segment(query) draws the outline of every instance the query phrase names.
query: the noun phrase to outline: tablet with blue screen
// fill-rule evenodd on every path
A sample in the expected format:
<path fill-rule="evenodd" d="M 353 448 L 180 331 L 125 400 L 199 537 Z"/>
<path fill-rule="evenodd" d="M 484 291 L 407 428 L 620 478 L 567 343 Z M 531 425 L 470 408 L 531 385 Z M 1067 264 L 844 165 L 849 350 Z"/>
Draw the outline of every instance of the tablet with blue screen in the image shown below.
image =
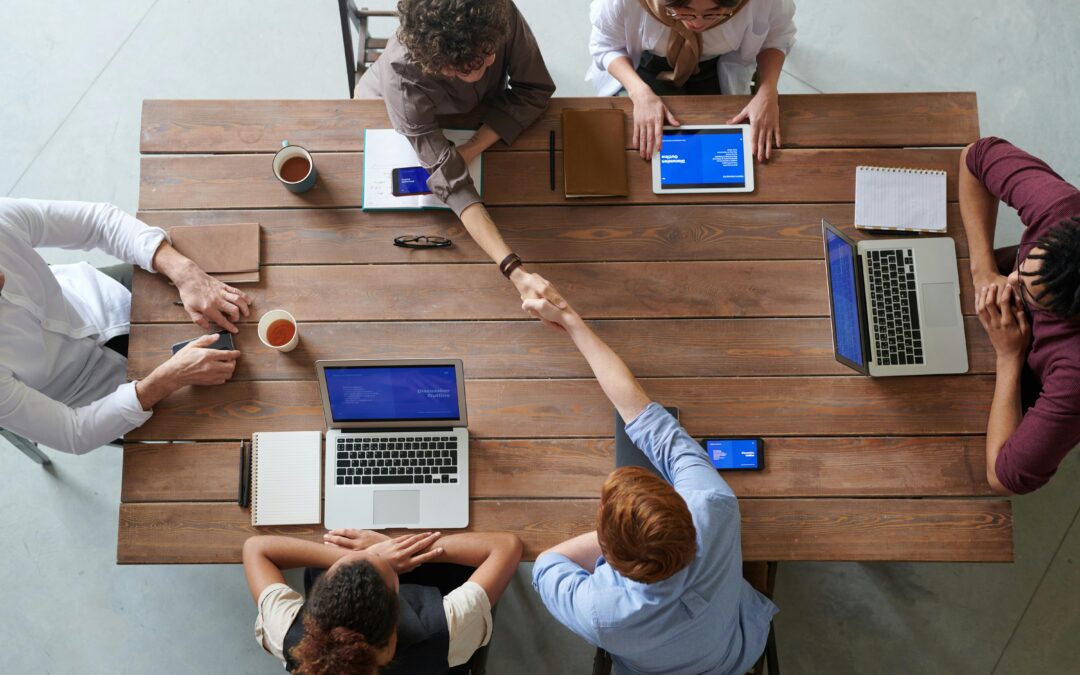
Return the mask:
<path fill-rule="evenodd" d="M 749 192 L 754 191 L 753 158 L 750 142 L 750 125 L 687 125 L 679 127 L 664 127 L 661 146 L 652 159 L 653 179 L 653 190 L 655 194 Z"/>

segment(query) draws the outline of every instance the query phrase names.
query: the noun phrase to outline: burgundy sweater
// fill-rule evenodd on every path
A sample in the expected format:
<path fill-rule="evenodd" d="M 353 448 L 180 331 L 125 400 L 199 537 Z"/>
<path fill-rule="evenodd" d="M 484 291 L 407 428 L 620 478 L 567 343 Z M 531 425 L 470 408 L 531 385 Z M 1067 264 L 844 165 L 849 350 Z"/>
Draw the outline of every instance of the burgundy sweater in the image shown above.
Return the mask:
<path fill-rule="evenodd" d="M 1032 343 L 1026 360 L 1024 381 L 1033 384 L 1034 402 L 1025 411 L 1021 422 L 1000 451 L 994 472 L 1004 487 L 1017 494 L 1032 492 L 1047 483 L 1063 459 L 1080 441 L 1080 319 L 1069 320 L 1045 311 L 1034 310 L 1031 317 Z M 1080 215 L 1080 191 L 1064 180 L 1045 163 L 999 138 L 987 137 L 976 142 L 967 155 L 967 168 L 998 198 L 1017 210 L 1026 229 L 1020 241 L 1023 250 L 1068 219 Z"/>

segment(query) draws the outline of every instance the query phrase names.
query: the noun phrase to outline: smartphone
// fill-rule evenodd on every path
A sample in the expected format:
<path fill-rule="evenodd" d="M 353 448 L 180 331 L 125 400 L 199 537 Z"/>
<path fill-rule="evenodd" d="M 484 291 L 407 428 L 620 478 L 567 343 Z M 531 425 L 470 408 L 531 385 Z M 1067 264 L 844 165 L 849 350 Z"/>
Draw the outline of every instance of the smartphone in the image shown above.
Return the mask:
<path fill-rule="evenodd" d="M 392 169 L 392 192 L 394 196 L 403 196 L 431 194 L 427 186 L 427 181 L 430 176 L 429 172 L 421 166 L 397 168 Z"/>
<path fill-rule="evenodd" d="M 703 438 L 703 444 L 714 467 L 719 470 L 730 470 L 757 471 L 764 469 L 763 439 L 756 437 L 722 437 Z"/>
<path fill-rule="evenodd" d="M 206 347 L 212 349 L 225 350 L 230 351 L 235 349 L 232 334 L 226 330 L 222 330 L 216 333 L 220 336 L 217 341 Z M 181 349 L 188 344 L 199 338 L 194 338 L 173 344 L 171 348 L 172 353 L 175 354 Z"/>

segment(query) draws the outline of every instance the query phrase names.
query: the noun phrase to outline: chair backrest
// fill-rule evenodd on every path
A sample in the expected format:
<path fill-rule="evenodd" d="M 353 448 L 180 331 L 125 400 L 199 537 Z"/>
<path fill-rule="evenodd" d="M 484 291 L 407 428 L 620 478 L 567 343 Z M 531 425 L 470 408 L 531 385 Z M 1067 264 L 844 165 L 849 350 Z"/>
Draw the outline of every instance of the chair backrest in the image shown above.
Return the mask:
<path fill-rule="evenodd" d="M 387 18 L 396 16 L 395 3 L 387 1 L 377 2 L 365 2 L 365 5 L 382 5 L 378 7 L 356 7 L 356 0 L 338 0 L 340 19 L 346 63 L 346 69 L 350 98 L 355 98 L 356 87 L 359 79 L 371 64 L 373 64 L 387 44 L 387 38 L 374 38 L 369 34 L 368 19 L 372 17 L 383 17 Z M 352 34 L 354 29 L 357 35 L 356 46 L 354 51 Z"/>

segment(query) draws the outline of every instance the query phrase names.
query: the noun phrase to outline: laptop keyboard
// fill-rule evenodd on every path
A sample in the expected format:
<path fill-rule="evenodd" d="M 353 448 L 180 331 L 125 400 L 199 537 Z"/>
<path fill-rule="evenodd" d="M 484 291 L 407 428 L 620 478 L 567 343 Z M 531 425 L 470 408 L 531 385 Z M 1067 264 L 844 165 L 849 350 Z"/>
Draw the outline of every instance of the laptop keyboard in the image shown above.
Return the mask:
<path fill-rule="evenodd" d="M 427 484 L 457 483 L 459 479 L 458 458 L 458 442 L 456 436 L 427 435 L 414 437 L 346 436 L 338 438 L 336 452 L 336 481 L 338 485 Z"/>
<path fill-rule="evenodd" d="M 873 249 L 866 252 L 865 257 L 870 285 L 870 312 L 875 334 L 876 361 L 878 365 L 918 365 L 924 363 L 912 250 L 881 250 Z"/>

